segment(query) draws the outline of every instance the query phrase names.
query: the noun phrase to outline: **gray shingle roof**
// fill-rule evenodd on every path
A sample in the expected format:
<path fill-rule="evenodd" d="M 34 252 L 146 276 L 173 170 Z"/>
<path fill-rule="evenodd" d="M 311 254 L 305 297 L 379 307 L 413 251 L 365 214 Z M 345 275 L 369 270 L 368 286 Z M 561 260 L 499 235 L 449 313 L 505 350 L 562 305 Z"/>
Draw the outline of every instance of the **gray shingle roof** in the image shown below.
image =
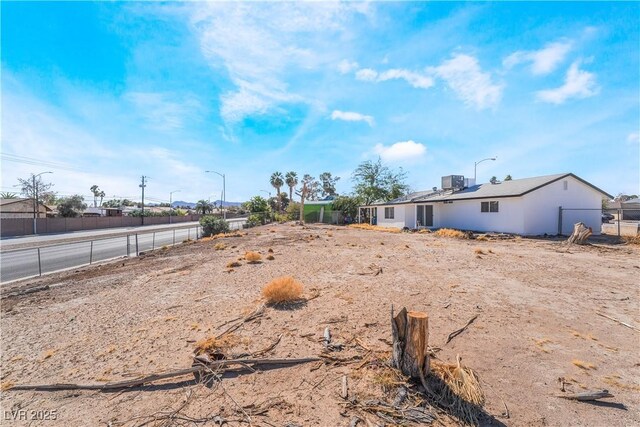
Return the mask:
<path fill-rule="evenodd" d="M 488 198 L 516 197 L 521 196 L 558 180 L 571 176 L 609 197 L 611 196 L 598 188 L 571 173 L 566 173 L 505 181 L 495 184 L 486 183 L 486 184 L 475 185 L 460 191 L 441 191 L 439 192 L 427 191 L 412 193 L 404 197 L 384 203 L 378 203 L 382 205 L 425 202 L 438 202 L 452 200 L 483 199 Z"/>

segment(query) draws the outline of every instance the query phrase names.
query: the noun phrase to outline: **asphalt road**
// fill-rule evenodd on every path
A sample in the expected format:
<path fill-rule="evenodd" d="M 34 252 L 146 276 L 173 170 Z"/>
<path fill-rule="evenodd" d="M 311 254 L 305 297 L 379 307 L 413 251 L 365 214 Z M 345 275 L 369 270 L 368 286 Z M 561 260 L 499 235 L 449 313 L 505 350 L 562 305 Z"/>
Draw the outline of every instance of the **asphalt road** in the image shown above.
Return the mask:
<path fill-rule="evenodd" d="M 142 230 L 136 229 L 127 229 L 123 235 L 99 238 L 102 233 L 94 233 L 88 236 L 84 233 L 82 237 L 75 233 L 67 233 L 63 235 L 57 235 L 59 242 L 49 239 L 32 241 L 29 248 L 14 250 L 4 250 L 0 254 L 0 282 L 4 283 L 15 280 L 38 275 L 126 256 L 135 256 L 140 252 L 145 252 L 175 244 L 179 244 L 188 239 L 196 239 L 196 222 L 189 228 L 184 228 L 184 224 L 180 224 L 180 228 L 167 229 L 166 225 L 154 231 L 146 227 Z M 233 229 L 240 228 L 245 219 L 229 220 Z M 79 241 L 68 241 L 76 237 Z M 106 230 L 92 230 L 102 232 Z M 3 240 L 3 249 L 6 244 Z M 60 243 L 60 239 L 66 240 Z"/>

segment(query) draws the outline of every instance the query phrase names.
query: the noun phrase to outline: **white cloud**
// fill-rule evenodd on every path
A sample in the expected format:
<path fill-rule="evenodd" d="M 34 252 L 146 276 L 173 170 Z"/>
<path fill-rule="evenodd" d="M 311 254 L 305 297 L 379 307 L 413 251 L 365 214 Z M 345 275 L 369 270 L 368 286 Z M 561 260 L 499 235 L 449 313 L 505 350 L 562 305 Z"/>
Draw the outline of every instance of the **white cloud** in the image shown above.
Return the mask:
<path fill-rule="evenodd" d="M 383 81 L 395 79 L 403 79 L 413 87 L 418 88 L 427 89 L 433 86 L 434 82 L 431 77 L 407 70 L 403 69 L 390 69 L 380 74 L 377 81 Z"/>
<path fill-rule="evenodd" d="M 474 106 L 479 110 L 495 106 L 499 103 L 502 95 L 503 86 L 492 82 L 490 73 L 482 71 L 476 58 L 472 56 L 464 54 L 457 54 L 452 58 L 444 62 L 439 67 L 429 67 L 428 71 L 434 75 L 445 80 L 448 85 L 465 104 Z"/>
<path fill-rule="evenodd" d="M 369 68 L 364 68 L 366 69 L 361 69 L 356 72 L 356 79 L 364 81 L 376 81 L 378 77 L 378 73 L 374 70 Z"/>
<path fill-rule="evenodd" d="M 544 75 L 554 71 L 563 60 L 573 47 L 573 43 L 569 41 L 563 41 L 561 42 L 555 42 L 547 44 L 544 48 L 536 51 L 518 51 L 513 53 L 503 60 L 503 65 L 509 69 L 518 64 L 527 62 L 531 62 L 531 70 L 534 75 Z"/>
<path fill-rule="evenodd" d="M 287 84 L 288 77 L 299 71 L 313 70 L 326 65 L 335 66 L 337 52 L 328 50 L 325 42 L 328 37 L 347 30 L 349 21 L 354 14 L 360 13 L 367 14 L 369 9 L 356 4 L 332 2 L 320 3 L 260 3 L 198 2 L 192 4 L 191 24 L 194 31 L 199 38 L 201 51 L 213 69 L 224 68 L 235 88 L 221 95 L 221 114 L 226 123 L 235 123 L 250 115 L 267 114 L 283 103 L 304 102 L 314 102 L 304 98 Z"/>
<path fill-rule="evenodd" d="M 406 161 L 414 161 L 419 159 L 426 153 L 427 149 L 425 145 L 409 140 L 407 141 L 395 143 L 389 146 L 385 146 L 381 144 L 376 144 L 373 151 L 382 158 L 382 160 L 391 162 Z"/>
<path fill-rule="evenodd" d="M 183 128 L 186 121 L 198 116 L 203 107 L 198 100 L 192 96 L 180 96 L 175 94 L 152 92 L 129 92 L 124 95 L 124 98 L 133 104 L 138 112 L 146 121 L 149 127 L 157 130 L 164 131 L 178 130 Z"/>
<path fill-rule="evenodd" d="M 355 112 L 347 112 L 338 110 L 334 110 L 331 115 L 331 120 L 339 120 L 355 122 L 359 121 L 363 121 L 367 123 L 371 128 L 374 124 L 374 119 L 372 116 L 359 113 Z"/>
<path fill-rule="evenodd" d="M 539 91 L 537 93 L 537 98 L 542 101 L 555 104 L 563 104 L 567 99 L 574 98 L 587 98 L 596 95 L 599 90 L 596 83 L 595 74 L 579 69 L 580 61 L 575 61 L 570 67 L 566 75 L 564 84 L 558 88 Z"/>
<path fill-rule="evenodd" d="M 640 134 L 637 132 L 632 132 L 634 133 L 630 133 L 627 137 L 627 142 L 631 144 L 636 144 L 640 143 Z"/>
<path fill-rule="evenodd" d="M 356 79 L 364 81 L 380 82 L 397 79 L 403 79 L 410 85 L 415 88 L 427 89 L 434 85 L 433 79 L 429 76 L 404 69 L 391 69 L 380 73 L 375 70 L 368 68 L 357 70 L 356 75 Z"/>
<path fill-rule="evenodd" d="M 338 69 L 341 74 L 347 74 L 359 68 L 359 64 L 355 61 L 351 62 L 345 59 L 338 64 Z"/>

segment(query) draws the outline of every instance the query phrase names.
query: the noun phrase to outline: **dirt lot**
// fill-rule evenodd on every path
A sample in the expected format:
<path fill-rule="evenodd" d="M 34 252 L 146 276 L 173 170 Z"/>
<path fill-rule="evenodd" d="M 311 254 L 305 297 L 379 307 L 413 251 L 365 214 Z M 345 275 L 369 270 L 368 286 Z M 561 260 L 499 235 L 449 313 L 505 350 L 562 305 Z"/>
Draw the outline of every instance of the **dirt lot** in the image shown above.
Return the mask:
<path fill-rule="evenodd" d="M 2 384 L 99 383 L 191 366 L 194 342 L 225 330 L 220 325 L 260 306 L 261 288 L 272 278 L 290 274 L 303 283 L 308 301 L 287 309 L 267 308 L 263 316 L 235 330 L 236 353 L 264 349 L 282 333 L 281 341 L 263 357 L 284 358 L 321 355 L 323 330 L 329 325 L 335 341 L 346 344 L 344 351 L 331 353 L 333 357 L 351 358 L 358 363 L 308 364 L 235 376 L 206 387 L 187 375 L 154 385 L 115 392 L 79 391 L 4 391 L 2 395 L 2 425 L 190 425 L 189 419 L 221 417 L 235 425 L 250 415 L 254 425 L 347 426 L 358 409 L 349 409 L 340 395 L 343 374 L 348 375 L 350 397 L 385 399 L 383 385 L 372 357 L 390 352 L 390 304 L 429 313 L 430 342 L 440 360 L 454 363 L 457 355 L 478 374 L 486 397 L 486 424 L 522 426 L 561 425 L 601 426 L 640 425 L 640 333 L 599 315 L 597 311 L 635 326 L 640 325 L 639 304 L 640 250 L 638 246 L 601 244 L 569 248 L 560 241 L 525 239 L 479 241 L 439 237 L 428 234 L 389 233 L 324 226 L 299 227 L 285 224 L 252 229 L 246 236 L 198 242 L 156 252 L 140 258 L 53 275 L 10 285 L 12 289 L 49 284 L 51 289 L 19 297 L 2 298 Z M 608 389 L 615 397 L 594 405 L 558 398 L 561 376 L 568 383 L 565 390 Z M 226 265 L 253 249 L 265 256 L 271 247 L 275 260 L 242 265 L 227 273 Z M 55 410 L 57 422 L 7 421 L 19 409 L 25 410 L 27 418 Z M 445 346 L 448 335 L 478 314 L 476 321 Z M 440 424 L 457 425 L 456 419 L 439 413 Z M 385 424 L 377 415 L 366 415 L 372 423 Z M 165 415 L 180 408 L 172 421 Z M 213 249 L 222 240 L 226 249 Z"/>

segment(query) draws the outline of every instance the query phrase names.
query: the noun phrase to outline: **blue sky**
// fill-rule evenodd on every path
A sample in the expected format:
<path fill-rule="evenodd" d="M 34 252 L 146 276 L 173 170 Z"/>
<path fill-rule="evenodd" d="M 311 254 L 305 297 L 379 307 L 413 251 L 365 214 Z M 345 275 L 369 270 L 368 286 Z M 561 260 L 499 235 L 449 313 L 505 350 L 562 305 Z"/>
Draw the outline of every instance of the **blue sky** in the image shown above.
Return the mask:
<path fill-rule="evenodd" d="M 223 180 L 204 170 L 216 170 L 227 175 L 227 200 L 243 201 L 269 188 L 269 177 L 273 171 L 318 175 L 326 170 L 340 177 L 338 191 L 351 192 L 351 173 L 360 162 L 380 156 L 386 165 L 407 170 L 410 187 L 417 190 L 438 186 L 442 175 L 457 174 L 473 177 L 474 161 L 497 155 L 498 159 L 478 165 L 478 182 L 511 174 L 515 179 L 570 171 L 610 193 L 640 193 L 640 54 L 640 3 L 558 3 L 352 2 L 346 3 L 2 2 L 2 191 L 13 191 L 18 177 L 49 170 L 55 173 L 47 176 L 61 195 L 76 194 L 90 195 L 89 187 L 95 183 L 110 197 L 139 199 L 140 175 L 150 176 L 146 192 L 152 201 L 168 201 L 170 191 L 181 189 L 173 200 L 219 199 Z"/>

